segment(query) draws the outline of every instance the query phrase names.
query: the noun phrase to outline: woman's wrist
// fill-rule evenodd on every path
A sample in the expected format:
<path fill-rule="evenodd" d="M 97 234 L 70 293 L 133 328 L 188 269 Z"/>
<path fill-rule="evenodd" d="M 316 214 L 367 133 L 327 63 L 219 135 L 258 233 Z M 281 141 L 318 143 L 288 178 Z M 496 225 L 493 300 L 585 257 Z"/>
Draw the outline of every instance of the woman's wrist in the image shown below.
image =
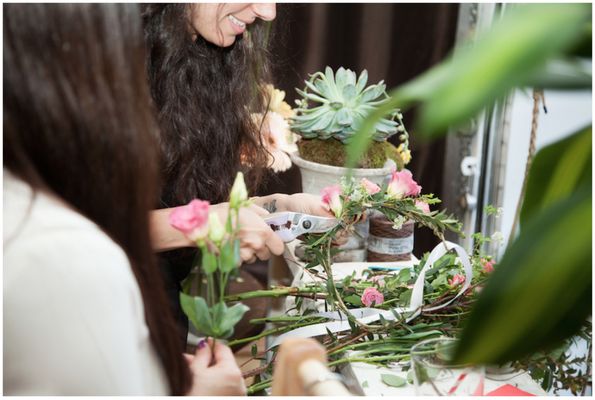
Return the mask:
<path fill-rule="evenodd" d="M 171 209 L 165 209 L 153 210 L 150 214 L 150 220 L 151 240 L 154 251 L 158 252 L 176 249 L 176 248 L 191 247 L 195 245 L 194 242 L 189 239 L 182 233 L 172 227 L 169 223 L 169 216 Z"/>

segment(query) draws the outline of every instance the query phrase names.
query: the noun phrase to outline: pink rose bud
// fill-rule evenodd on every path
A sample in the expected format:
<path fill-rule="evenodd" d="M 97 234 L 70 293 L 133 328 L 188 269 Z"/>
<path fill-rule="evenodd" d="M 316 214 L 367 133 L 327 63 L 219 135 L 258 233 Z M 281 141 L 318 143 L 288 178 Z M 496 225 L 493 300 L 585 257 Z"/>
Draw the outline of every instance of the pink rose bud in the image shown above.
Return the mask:
<path fill-rule="evenodd" d="M 374 305 L 378 306 L 384 302 L 384 298 L 383 294 L 373 287 L 369 287 L 364 290 L 364 292 L 361 297 L 362 304 L 363 304 L 367 307 Z"/>
<path fill-rule="evenodd" d="M 387 188 L 387 193 L 391 198 L 400 199 L 407 196 L 418 196 L 422 188 L 413 180 L 411 172 L 405 169 L 401 171 L 394 170 Z"/>
<path fill-rule="evenodd" d="M 464 283 L 466 279 L 464 275 L 460 274 L 455 274 L 452 279 L 448 279 L 448 282 L 449 286 L 454 287 L 458 286 Z"/>
<path fill-rule="evenodd" d="M 376 184 L 365 178 L 364 177 L 361 181 L 362 186 L 369 195 L 373 195 L 381 191 L 381 188 Z"/>
<path fill-rule="evenodd" d="M 340 218 L 343 210 L 343 206 L 342 201 L 340 196 L 342 192 L 340 185 L 334 185 L 323 188 L 321 192 L 322 202 L 327 205 L 337 218 Z"/>
<path fill-rule="evenodd" d="M 492 260 L 481 259 L 481 261 L 484 272 L 489 274 L 489 273 L 493 272 L 494 268 L 495 262 Z"/>
<path fill-rule="evenodd" d="M 415 202 L 415 206 L 423 212 L 426 213 L 430 213 L 430 209 L 428 204 L 427 203 L 422 201 L 416 200 Z"/>
<path fill-rule="evenodd" d="M 169 222 L 171 226 L 180 231 L 189 238 L 195 241 L 204 238 L 208 232 L 208 228 L 209 202 L 195 199 L 188 204 L 184 206 L 177 207 L 173 209 L 169 216 Z"/>

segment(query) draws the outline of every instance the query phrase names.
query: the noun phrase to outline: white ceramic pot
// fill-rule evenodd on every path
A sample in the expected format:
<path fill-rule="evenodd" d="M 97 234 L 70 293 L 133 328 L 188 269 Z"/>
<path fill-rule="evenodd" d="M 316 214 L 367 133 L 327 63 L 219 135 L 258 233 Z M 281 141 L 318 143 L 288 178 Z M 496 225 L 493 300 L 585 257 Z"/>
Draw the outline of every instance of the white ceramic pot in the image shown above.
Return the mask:
<path fill-rule="evenodd" d="M 290 155 L 292 162 L 300 168 L 302 180 L 302 191 L 305 193 L 315 194 L 319 195 L 322 189 L 330 185 L 339 184 L 340 178 L 347 175 L 348 168 L 326 165 L 302 159 L 296 151 Z M 352 176 L 357 180 L 364 178 L 381 185 L 385 177 L 390 174 L 391 168 L 394 164 L 393 160 L 388 160 L 384 168 L 377 168 L 371 169 L 357 168 L 353 170 Z"/>
<path fill-rule="evenodd" d="M 341 177 L 346 176 L 348 169 L 343 167 L 339 167 L 322 164 L 302 159 L 296 151 L 290 155 L 292 162 L 300 168 L 302 183 L 302 191 L 305 193 L 320 195 L 322 188 L 332 185 L 339 184 Z M 346 243 L 340 247 L 343 251 L 336 255 L 333 259 L 334 262 L 356 262 L 365 261 L 366 257 L 366 245 L 369 229 L 368 220 L 363 223 L 356 224 L 357 235 L 351 235 Z M 388 160 L 384 168 L 369 169 L 357 168 L 353 170 L 352 175 L 356 181 L 365 178 L 380 185 L 382 184 L 384 179 L 391 173 L 391 169 L 394 165 L 394 161 Z"/>

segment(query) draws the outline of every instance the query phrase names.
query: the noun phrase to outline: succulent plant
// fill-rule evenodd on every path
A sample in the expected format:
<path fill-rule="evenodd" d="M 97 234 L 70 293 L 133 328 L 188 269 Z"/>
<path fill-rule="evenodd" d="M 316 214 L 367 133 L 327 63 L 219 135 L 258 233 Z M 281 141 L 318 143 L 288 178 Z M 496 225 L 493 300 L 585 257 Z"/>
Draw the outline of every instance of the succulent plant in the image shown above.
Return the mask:
<path fill-rule="evenodd" d="M 325 72 L 317 72 L 311 75 L 309 80 L 305 81 L 306 86 L 303 90 L 295 89 L 302 98 L 295 101 L 299 108 L 295 110 L 297 114 L 291 121 L 291 129 L 306 139 L 318 138 L 324 140 L 332 137 L 339 140 L 343 143 L 348 143 L 350 139 L 361 126 L 365 118 L 377 107 L 385 102 L 389 97 L 386 92 L 386 85 L 381 81 L 377 84 L 366 87 L 368 76 L 367 70 L 363 70 L 357 80 L 355 72 L 341 67 L 334 73 L 330 67 L 326 67 Z M 380 142 L 384 140 L 398 132 L 406 132 L 402 123 L 402 116 L 396 108 L 391 114 L 389 119 L 383 118 L 376 124 L 373 139 Z M 309 102 L 318 103 L 309 109 Z"/>

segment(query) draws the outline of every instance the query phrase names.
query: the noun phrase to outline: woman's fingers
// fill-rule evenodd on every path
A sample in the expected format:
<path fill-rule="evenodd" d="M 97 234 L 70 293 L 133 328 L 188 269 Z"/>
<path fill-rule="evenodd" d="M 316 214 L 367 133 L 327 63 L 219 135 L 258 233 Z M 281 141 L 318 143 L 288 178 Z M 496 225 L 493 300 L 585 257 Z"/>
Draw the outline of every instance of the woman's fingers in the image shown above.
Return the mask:
<path fill-rule="evenodd" d="M 212 342 L 213 338 L 209 338 L 206 340 L 201 340 L 198 345 L 196 352 L 192 361 L 191 362 L 191 366 L 198 368 L 207 368 L 211 361 L 211 353 L 210 346 Z"/>
<path fill-rule="evenodd" d="M 252 204 L 247 208 L 252 211 L 256 214 L 263 218 L 270 214 L 267 210 L 261 207 L 254 204 Z"/>

